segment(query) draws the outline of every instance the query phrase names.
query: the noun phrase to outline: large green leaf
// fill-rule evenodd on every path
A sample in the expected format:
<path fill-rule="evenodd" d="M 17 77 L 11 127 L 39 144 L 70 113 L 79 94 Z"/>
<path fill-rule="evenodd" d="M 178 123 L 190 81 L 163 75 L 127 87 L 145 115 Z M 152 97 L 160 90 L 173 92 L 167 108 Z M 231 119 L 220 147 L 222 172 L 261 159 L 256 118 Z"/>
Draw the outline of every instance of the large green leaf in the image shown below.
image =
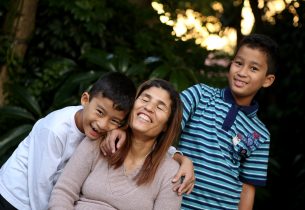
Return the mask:
<path fill-rule="evenodd" d="M 34 121 L 36 120 L 32 113 L 29 112 L 25 109 L 20 107 L 12 106 L 3 106 L 5 107 L 0 107 L 0 116 L 4 118 L 9 118 L 10 120 L 15 119 L 13 120 L 24 119 Z"/>
<path fill-rule="evenodd" d="M 116 68 L 116 71 L 123 73 L 126 73 L 130 65 L 129 56 L 126 50 L 127 49 L 121 48 L 117 48 L 115 52 L 115 55 L 112 60 L 112 64 L 113 62 Z"/>
<path fill-rule="evenodd" d="M 9 131 L 2 136 L 0 138 L 0 156 L 1 156 L 11 148 L 16 146 L 28 135 L 31 130 L 33 126 L 32 124 L 24 124 Z"/>
<path fill-rule="evenodd" d="M 134 64 L 129 67 L 125 73 L 128 76 L 136 76 L 143 75 L 145 72 L 144 73 L 145 69 L 145 65 L 142 63 L 138 63 L 140 64 Z"/>
<path fill-rule="evenodd" d="M 15 84 L 16 85 L 11 86 L 10 89 L 11 90 L 13 95 L 20 103 L 24 105 L 24 107 L 30 111 L 34 114 L 38 116 L 41 116 L 42 114 L 40 107 L 34 96 L 29 93 L 26 89 L 19 86 Z"/>
<path fill-rule="evenodd" d="M 101 50 L 95 49 L 90 49 L 83 54 L 81 58 L 85 59 L 88 63 L 94 64 L 106 71 L 116 71 L 116 69 L 114 65 L 111 61 L 113 59 L 113 55 L 105 52 Z"/>
<path fill-rule="evenodd" d="M 81 84 L 90 84 L 101 76 L 102 72 L 97 72 L 92 71 L 88 72 L 85 72 L 71 75 L 66 81 L 59 89 L 55 95 L 54 99 L 54 103 L 56 103 L 56 104 L 66 100 L 66 98 L 70 98 L 77 88 L 81 86 Z"/>
<path fill-rule="evenodd" d="M 170 66 L 166 65 L 162 65 L 158 67 L 151 73 L 150 78 L 159 78 L 164 79 L 170 74 L 171 70 Z"/>
<path fill-rule="evenodd" d="M 192 80 L 188 78 L 188 74 L 187 76 L 185 69 L 184 69 L 180 68 L 182 69 L 177 69 L 171 73 L 169 81 L 173 84 L 178 91 L 182 91 L 187 88 L 192 84 L 193 84 Z"/>

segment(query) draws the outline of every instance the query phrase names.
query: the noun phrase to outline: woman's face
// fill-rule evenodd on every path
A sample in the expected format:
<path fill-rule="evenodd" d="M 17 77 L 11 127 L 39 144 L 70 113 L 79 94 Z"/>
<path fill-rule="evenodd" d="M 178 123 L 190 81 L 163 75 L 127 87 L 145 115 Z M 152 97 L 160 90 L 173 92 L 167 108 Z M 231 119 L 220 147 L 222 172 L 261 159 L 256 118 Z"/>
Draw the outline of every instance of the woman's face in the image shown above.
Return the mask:
<path fill-rule="evenodd" d="M 132 130 L 133 135 L 139 134 L 144 137 L 151 139 L 155 138 L 163 131 L 167 130 L 167 122 L 169 117 L 171 113 L 171 100 L 169 95 L 167 91 L 161 88 L 153 87 L 145 90 L 139 95 L 134 104 L 134 106 L 130 116 L 130 120 L 129 124 Z"/>

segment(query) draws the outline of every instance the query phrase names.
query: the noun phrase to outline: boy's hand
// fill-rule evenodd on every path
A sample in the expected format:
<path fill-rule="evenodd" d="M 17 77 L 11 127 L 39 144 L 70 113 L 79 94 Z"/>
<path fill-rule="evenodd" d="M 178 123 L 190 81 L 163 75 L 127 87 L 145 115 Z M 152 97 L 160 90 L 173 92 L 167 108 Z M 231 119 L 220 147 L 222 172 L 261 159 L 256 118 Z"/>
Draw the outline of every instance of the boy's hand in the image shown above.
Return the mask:
<path fill-rule="evenodd" d="M 194 185 L 195 181 L 195 177 L 193 164 L 191 160 L 188 158 L 178 153 L 177 152 L 174 156 L 174 159 L 178 162 L 180 163 L 180 167 L 177 173 L 173 179 L 172 182 L 176 182 L 182 180 L 181 184 L 177 185 L 172 189 L 175 191 L 177 191 L 178 195 L 182 195 L 184 193 L 189 194 L 192 192 Z"/>
<path fill-rule="evenodd" d="M 107 134 L 107 135 L 100 145 L 100 148 L 104 156 L 111 155 L 115 153 L 117 149 L 119 149 L 124 143 L 126 139 L 126 133 L 124 130 L 118 129 L 114 129 L 116 130 L 109 131 Z"/>

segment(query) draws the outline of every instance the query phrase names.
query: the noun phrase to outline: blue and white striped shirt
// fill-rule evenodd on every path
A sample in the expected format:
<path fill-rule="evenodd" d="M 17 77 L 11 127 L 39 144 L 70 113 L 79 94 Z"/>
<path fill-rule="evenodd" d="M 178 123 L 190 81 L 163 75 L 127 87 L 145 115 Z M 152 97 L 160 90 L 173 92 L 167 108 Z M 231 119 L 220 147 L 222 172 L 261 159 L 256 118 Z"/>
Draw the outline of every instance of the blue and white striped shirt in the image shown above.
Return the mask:
<path fill-rule="evenodd" d="M 197 84 L 182 92 L 180 96 L 184 106 L 182 125 L 182 131 L 179 144 L 179 149 L 185 155 L 191 158 L 194 164 L 196 180 L 193 192 L 189 195 L 184 195 L 181 209 L 237 209 L 243 182 L 252 184 L 258 186 L 262 186 L 266 183 L 270 139 L 270 135 L 264 124 L 257 117 L 258 104 L 255 102 L 249 106 L 243 107 L 236 105 L 229 89 L 225 89 L 213 88 L 203 84 Z"/>

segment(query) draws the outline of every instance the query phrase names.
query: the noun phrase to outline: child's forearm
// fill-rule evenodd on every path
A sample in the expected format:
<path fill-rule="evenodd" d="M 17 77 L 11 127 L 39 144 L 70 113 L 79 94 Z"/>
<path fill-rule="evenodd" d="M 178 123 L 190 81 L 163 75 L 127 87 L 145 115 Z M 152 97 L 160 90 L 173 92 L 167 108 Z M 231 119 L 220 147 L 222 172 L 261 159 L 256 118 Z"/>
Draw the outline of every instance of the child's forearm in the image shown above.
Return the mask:
<path fill-rule="evenodd" d="M 239 206 L 239 210 L 251 210 L 253 209 L 255 194 L 255 187 L 252 185 L 244 183 L 242 189 L 240 200 Z"/>
<path fill-rule="evenodd" d="M 184 157 L 185 158 L 182 154 L 183 153 L 177 152 L 175 153 L 174 153 L 172 157 L 173 157 L 173 159 L 179 163 L 181 165 L 183 161 Z"/>

